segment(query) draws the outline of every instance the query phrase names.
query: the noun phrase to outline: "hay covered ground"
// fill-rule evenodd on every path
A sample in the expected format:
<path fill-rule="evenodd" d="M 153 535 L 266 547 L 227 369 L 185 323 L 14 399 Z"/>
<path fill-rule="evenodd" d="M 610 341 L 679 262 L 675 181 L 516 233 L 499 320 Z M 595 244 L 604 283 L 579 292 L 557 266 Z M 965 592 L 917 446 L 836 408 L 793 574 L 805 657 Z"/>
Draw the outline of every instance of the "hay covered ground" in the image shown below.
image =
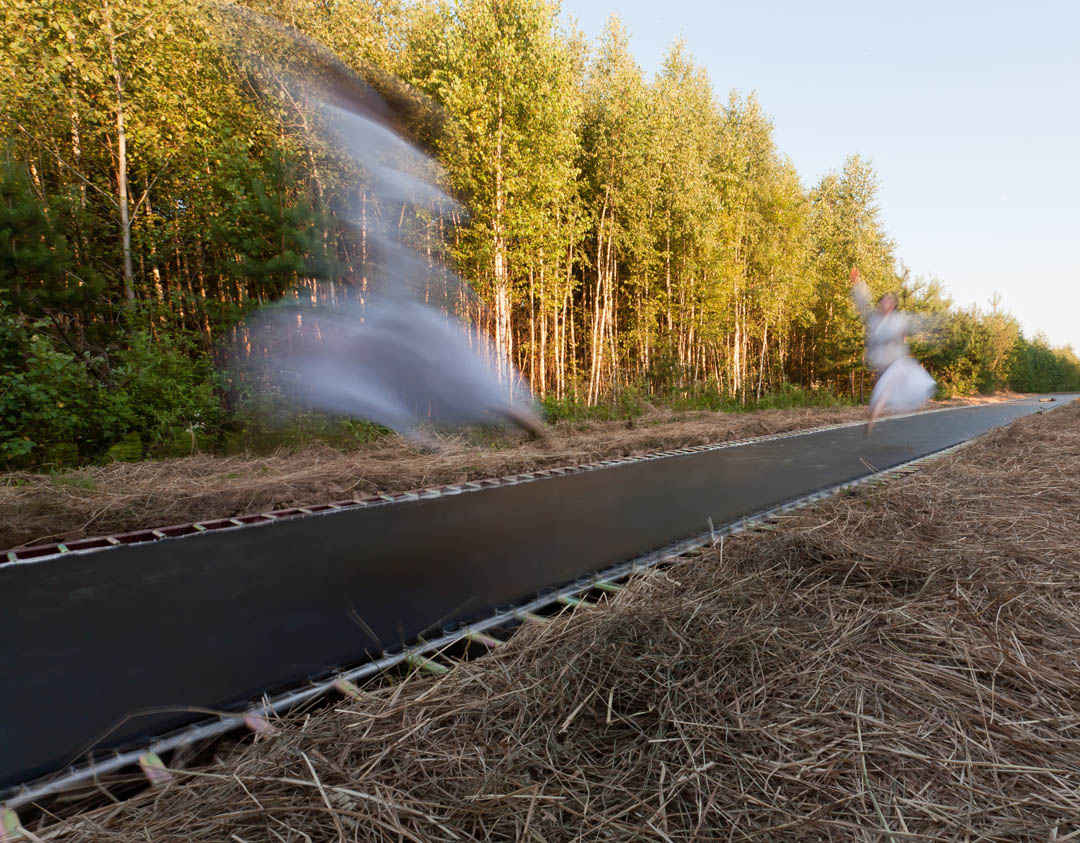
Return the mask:
<path fill-rule="evenodd" d="M 1080 837 L 1080 403 L 1025 418 L 912 475 L 858 490 L 786 518 L 776 530 L 746 534 L 661 571 L 637 578 L 609 602 L 523 629 L 491 656 L 458 665 L 443 677 L 369 686 L 360 698 L 278 722 L 279 734 L 230 748 L 210 766 L 178 774 L 174 783 L 125 803 L 95 810 L 38 833 L 51 840 L 133 841 L 576 840 L 917 840 L 1058 841 Z"/>
<path fill-rule="evenodd" d="M 314 504 L 377 493 L 388 493 L 644 453 L 649 451 L 732 440 L 864 419 L 865 407 L 789 409 L 734 413 L 652 411 L 633 421 L 560 423 L 551 427 L 546 442 L 531 442 L 513 433 L 492 437 L 459 436 L 442 439 L 438 453 L 421 453 L 397 436 L 373 444 L 347 453 L 320 444 L 264 457 L 199 455 L 180 459 L 114 464 L 55 474 L 18 472 L 0 475 L 0 550 L 44 542 L 66 540 Z M 974 399 L 935 403 L 937 407 L 970 402 Z M 1015 395 L 1002 395 L 988 400 L 1005 400 Z"/>

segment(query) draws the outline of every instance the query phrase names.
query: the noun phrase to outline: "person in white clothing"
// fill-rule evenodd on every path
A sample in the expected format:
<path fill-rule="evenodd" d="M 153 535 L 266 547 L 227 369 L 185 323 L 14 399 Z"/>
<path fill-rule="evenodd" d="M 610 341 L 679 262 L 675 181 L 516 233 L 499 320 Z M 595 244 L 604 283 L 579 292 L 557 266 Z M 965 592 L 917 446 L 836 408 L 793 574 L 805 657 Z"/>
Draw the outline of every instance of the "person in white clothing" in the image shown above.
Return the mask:
<path fill-rule="evenodd" d="M 877 380 L 870 398 L 870 415 L 866 431 L 868 436 L 881 413 L 887 410 L 897 412 L 912 411 L 924 405 L 933 395 L 936 384 L 932 377 L 909 355 L 905 338 L 919 330 L 919 319 L 914 315 L 897 309 L 897 296 L 891 292 L 879 299 L 875 308 L 871 304 L 869 288 L 861 281 L 857 268 L 853 268 L 850 274 L 853 296 L 867 329 L 866 361 L 877 372 Z"/>

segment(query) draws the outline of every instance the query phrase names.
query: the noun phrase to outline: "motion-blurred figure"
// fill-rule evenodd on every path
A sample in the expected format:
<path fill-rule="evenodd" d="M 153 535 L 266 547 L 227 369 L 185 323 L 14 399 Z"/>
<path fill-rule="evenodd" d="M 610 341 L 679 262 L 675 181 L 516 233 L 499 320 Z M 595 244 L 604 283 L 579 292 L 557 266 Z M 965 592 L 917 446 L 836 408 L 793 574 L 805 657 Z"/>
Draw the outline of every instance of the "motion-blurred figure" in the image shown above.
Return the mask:
<path fill-rule="evenodd" d="M 316 307 L 302 305 L 299 295 L 249 314 L 243 339 L 250 351 L 240 356 L 259 377 L 275 384 L 293 401 L 330 413 L 366 418 L 426 443 L 425 429 L 432 425 L 511 422 L 537 436 L 544 435 L 531 392 L 509 361 L 497 366 L 499 353 L 480 331 L 470 332 L 458 317 L 475 309 L 475 293 L 451 271 L 438 271 L 409 241 L 399 224 L 407 207 L 454 209 L 458 204 L 439 187 L 438 165 L 421 147 L 419 137 L 438 132 L 445 115 L 436 104 L 401 81 L 367 68 L 378 90 L 319 43 L 269 17 L 225 2 L 220 4 L 227 43 L 252 82 L 269 98 L 279 96 L 305 115 L 304 126 L 326 146 L 351 158 L 362 174 L 368 203 L 381 211 L 360 219 L 360 186 L 336 208 L 340 217 L 363 227 L 368 263 L 362 292 L 351 301 Z"/>
<path fill-rule="evenodd" d="M 879 417 L 885 411 L 899 412 L 912 411 L 923 406 L 933 395 L 936 384 L 932 377 L 909 355 L 905 338 L 919 330 L 919 320 L 914 315 L 897 309 L 898 300 L 894 293 L 888 293 L 880 298 L 875 306 L 871 305 L 870 292 L 866 284 L 862 282 L 857 268 L 852 268 L 850 275 L 853 297 L 866 327 L 866 361 L 877 374 L 877 380 L 870 398 L 870 414 L 866 431 L 868 437 Z"/>

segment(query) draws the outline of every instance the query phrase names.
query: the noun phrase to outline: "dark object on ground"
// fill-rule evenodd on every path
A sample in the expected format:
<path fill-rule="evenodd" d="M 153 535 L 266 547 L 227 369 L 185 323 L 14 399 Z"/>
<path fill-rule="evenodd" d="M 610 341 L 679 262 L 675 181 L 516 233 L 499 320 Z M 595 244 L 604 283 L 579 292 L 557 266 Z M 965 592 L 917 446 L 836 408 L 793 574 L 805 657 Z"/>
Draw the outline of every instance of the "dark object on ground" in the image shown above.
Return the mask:
<path fill-rule="evenodd" d="M 17 642 L 0 677 L 0 785 L 12 785 L 73 762 L 88 749 L 124 747 L 203 717 L 206 711 L 230 707 L 412 640 L 447 623 L 486 616 L 499 607 L 666 545 L 758 511 L 955 444 L 1037 410 L 1039 402 L 1030 400 L 917 415 L 885 422 L 869 444 L 855 426 L 733 447 L 649 460 L 437 498 L 344 510 L 238 529 L 202 533 L 0 566 L 0 594 L 13 595 L 0 615 L 0 640 Z M 79 688 L 78 698 L 61 690 Z"/>

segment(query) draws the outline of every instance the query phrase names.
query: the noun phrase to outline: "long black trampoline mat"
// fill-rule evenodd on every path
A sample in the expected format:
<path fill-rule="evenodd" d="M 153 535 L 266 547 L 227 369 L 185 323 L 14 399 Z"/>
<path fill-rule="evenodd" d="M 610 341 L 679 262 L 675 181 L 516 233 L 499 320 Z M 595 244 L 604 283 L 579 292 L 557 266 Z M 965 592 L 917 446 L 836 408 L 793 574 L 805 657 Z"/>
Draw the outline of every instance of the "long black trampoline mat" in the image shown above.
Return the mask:
<path fill-rule="evenodd" d="M 692 454 L 638 462 L 440 498 L 329 513 L 244 528 L 0 565 L 0 653 L 0 790 L 62 768 L 95 752 L 127 747 L 255 698 L 359 662 L 450 623 L 487 616 L 497 608 L 707 530 L 785 502 L 946 448 L 1048 406 L 1030 399 L 921 414 L 882 422 L 867 441 L 862 427 L 845 427 Z"/>

